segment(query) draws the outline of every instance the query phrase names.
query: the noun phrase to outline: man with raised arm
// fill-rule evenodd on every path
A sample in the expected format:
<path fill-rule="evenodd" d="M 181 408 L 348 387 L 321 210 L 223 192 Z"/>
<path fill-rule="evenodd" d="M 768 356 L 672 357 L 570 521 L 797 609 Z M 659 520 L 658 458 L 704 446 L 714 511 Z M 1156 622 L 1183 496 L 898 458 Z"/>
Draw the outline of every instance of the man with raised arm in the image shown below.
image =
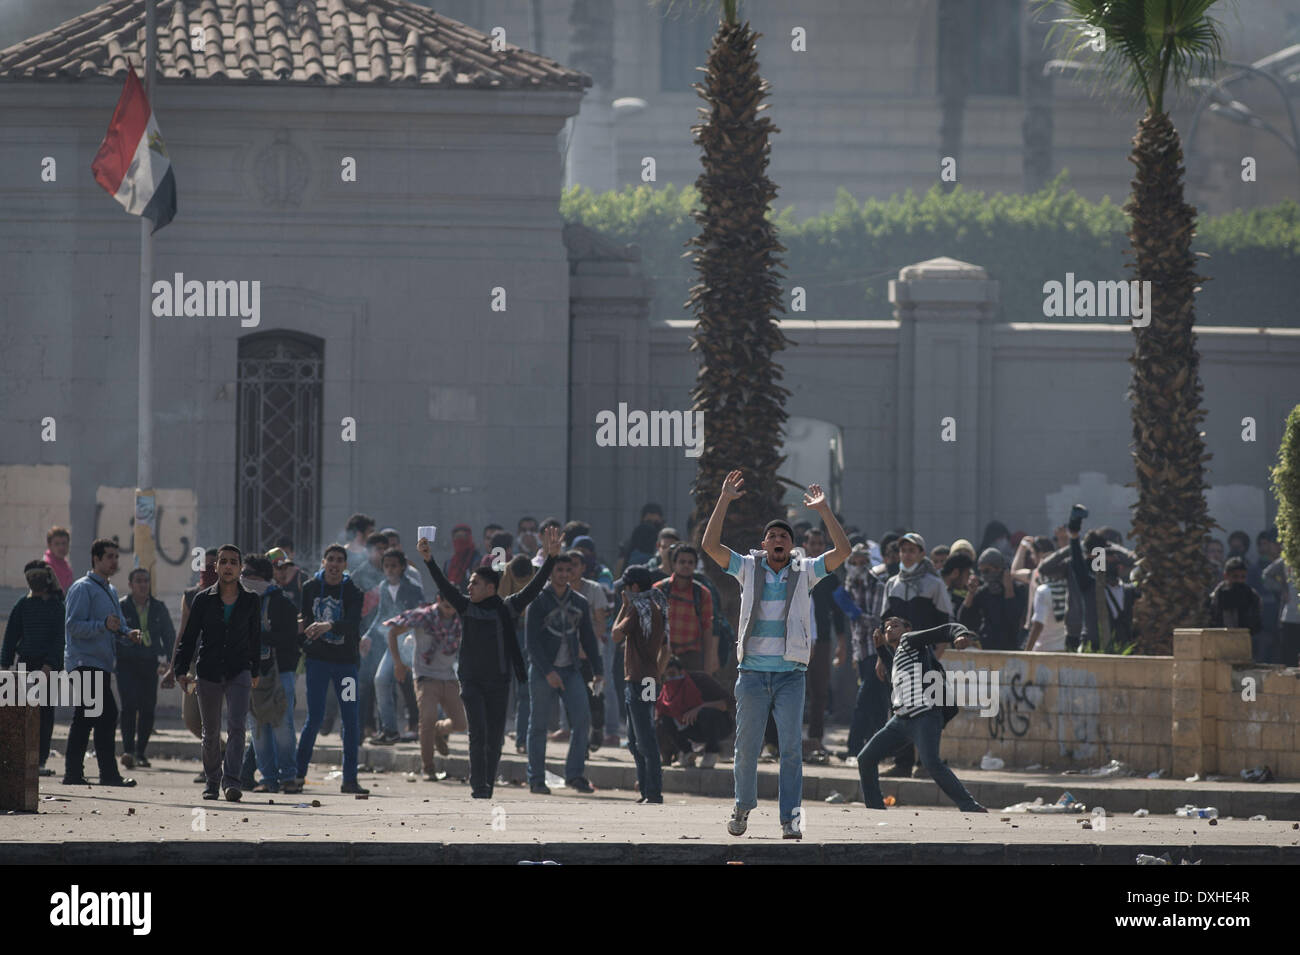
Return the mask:
<path fill-rule="evenodd" d="M 787 522 L 776 518 L 766 525 L 760 549 L 741 556 L 722 544 L 721 536 L 729 503 L 744 494 L 742 472 L 735 469 L 725 478 L 718 501 L 705 530 L 702 547 L 711 558 L 739 581 L 741 594 L 737 648 L 739 671 L 736 684 L 735 805 L 727 832 L 738 837 L 746 831 L 748 814 L 757 804 L 757 765 L 769 712 L 773 715 L 778 729 L 780 755 L 779 806 L 783 838 L 802 838 L 802 816 L 799 809 L 802 789 L 802 723 L 806 671 L 812 649 L 813 635 L 811 590 L 818 581 L 840 566 L 852 552 L 848 539 L 818 484 L 810 485 L 802 503 L 819 513 L 835 547 L 817 558 L 792 558 L 794 532 Z"/>
<path fill-rule="evenodd" d="M 472 798 L 491 798 L 504 739 L 509 689 L 512 674 L 521 681 L 525 678 L 524 662 L 515 633 L 515 621 L 546 584 L 561 547 L 561 529 L 551 526 L 543 534 L 543 549 L 547 557 L 540 570 L 523 590 L 503 599 L 497 593 L 501 573 L 488 566 L 474 567 L 469 579 L 468 598 L 457 589 L 432 559 L 429 541 L 421 537 L 416 546 L 443 597 L 461 617 L 462 625 L 459 666 L 460 693 L 468 725 Z"/>

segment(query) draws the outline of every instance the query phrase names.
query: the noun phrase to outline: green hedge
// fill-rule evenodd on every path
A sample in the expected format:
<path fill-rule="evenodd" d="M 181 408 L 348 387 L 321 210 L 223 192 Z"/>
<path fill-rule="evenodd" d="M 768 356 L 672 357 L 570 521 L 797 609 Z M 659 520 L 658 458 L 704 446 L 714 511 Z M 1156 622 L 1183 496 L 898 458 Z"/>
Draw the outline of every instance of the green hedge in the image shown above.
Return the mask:
<path fill-rule="evenodd" d="M 1300 575 L 1300 404 L 1288 414 L 1283 440 L 1279 449 L 1279 460 L 1272 472 L 1272 484 L 1278 507 L 1276 522 L 1284 558 L 1292 575 Z"/>
<path fill-rule="evenodd" d="M 1001 284 L 1004 321 L 1042 321 L 1043 284 L 1073 271 L 1078 279 L 1129 279 L 1125 213 L 1111 201 L 1089 202 L 1070 189 L 1064 175 L 1038 193 L 1030 195 L 987 195 L 959 188 L 946 194 L 936 187 L 921 197 L 910 192 L 884 200 L 859 202 L 841 189 L 832 210 L 797 223 L 788 207 L 776 216 L 785 253 L 786 284 L 807 289 L 808 318 L 833 319 L 891 318 L 887 284 L 905 265 L 944 255 L 984 266 Z M 1198 324 L 1296 327 L 1300 277 L 1300 205 L 1289 200 L 1277 206 L 1201 219 L 1194 249 L 1209 254 L 1198 270 L 1207 279 L 1197 301 Z M 566 221 L 581 223 L 615 239 L 640 245 L 646 269 L 657 285 L 656 318 L 690 318 L 682 305 L 696 277 L 683 245 L 697 229 L 690 213 L 698 198 L 695 188 L 638 186 L 598 195 L 577 187 L 562 194 L 561 211 Z"/>

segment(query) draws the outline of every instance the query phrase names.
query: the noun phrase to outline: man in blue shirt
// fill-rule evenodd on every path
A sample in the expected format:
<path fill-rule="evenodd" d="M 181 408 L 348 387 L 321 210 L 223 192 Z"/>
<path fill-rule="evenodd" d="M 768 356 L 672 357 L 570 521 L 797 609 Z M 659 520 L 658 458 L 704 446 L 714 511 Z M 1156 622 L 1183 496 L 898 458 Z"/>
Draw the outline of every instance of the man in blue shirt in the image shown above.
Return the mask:
<path fill-rule="evenodd" d="M 721 536 L 729 504 L 744 493 L 742 471 L 728 473 L 701 542 L 706 553 L 740 582 L 741 598 L 737 644 L 739 671 L 736 687 L 735 806 L 727 831 L 738 837 L 746 831 L 748 814 L 757 804 L 757 765 L 769 712 L 777 723 L 780 753 L 779 804 L 783 838 L 802 838 L 802 814 L 799 807 L 802 787 L 802 717 L 804 706 L 805 676 L 814 638 L 811 591 L 815 583 L 843 564 L 852 549 L 820 486 L 810 485 L 802 503 L 819 513 L 836 547 L 815 559 L 793 554 L 793 530 L 785 520 L 773 520 L 766 525 L 761 549 L 742 556 L 722 544 Z"/>
<path fill-rule="evenodd" d="M 114 759 L 118 710 L 111 686 L 111 674 L 115 671 L 118 642 L 136 644 L 140 642 L 140 631 L 124 629 L 121 618 L 120 598 L 108 579 L 118 571 L 119 555 L 118 545 L 111 539 L 99 538 L 91 546 L 92 570 L 72 584 L 67 593 L 65 627 L 65 666 L 68 671 L 81 673 L 83 694 L 82 705 L 77 706 L 69 732 L 63 784 L 89 784 L 84 775 L 84 755 L 93 728 L 100 785 L 128 787 L 136 784 L 134 779 L 123 778 Z M 87 699 L 90 685 L 99 679 L 103 681 L 99 699 Z M 88 715 L 96 707 L 100 710 L 97 716 Z"/>

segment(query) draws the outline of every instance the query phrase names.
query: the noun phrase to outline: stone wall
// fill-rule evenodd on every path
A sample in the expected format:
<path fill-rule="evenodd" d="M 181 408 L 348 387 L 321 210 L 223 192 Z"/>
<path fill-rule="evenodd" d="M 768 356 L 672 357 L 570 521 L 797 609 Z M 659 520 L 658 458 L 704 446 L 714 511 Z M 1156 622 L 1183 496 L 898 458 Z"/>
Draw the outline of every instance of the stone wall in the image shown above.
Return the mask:
<path fill-rule="evenodd" d="M 1034 652 L 960 651 L 948 649 L 941 660 L 947 670 L 985 669 L 999 673 L 997 715 L 983 717 L 974 709 L 963 709 L 944 731 L 941 755 L 956 767 L 977 765 L 986 752 L 1003 759 L 1008 767 L 1023 768 L 1036 764 L 1056 769 L 1096 767 L 1116 758 L 1144 772 L 1170 767 L 1172 658 Z"/>
<path fill-rule="evenodd" d="M 976 708 L 963 708 L 943 732 L 942 756 L 957 768 L 972 768 L 986 753 L 1001 758 L 1009 768 L 1023 769 L 1036 764 L 1053 770 L 1095 768 L 1117 758 L 1143 774 L 1162 768 L 1176 778 L 1217 774 L 1236 776 L 1243 770 L 1267 764 L 1278 779 L 1300 779 L 1300 745 L 1295 728 L 1300 719 L 1300 669 L 1251 664 L 1249 634 L 1244 630 L 1174 630 L 1174 657 L 947 650 L 942 659 L 946 670 L 987 670 L 998 672 L 997 715 L 981 716 Z"/>

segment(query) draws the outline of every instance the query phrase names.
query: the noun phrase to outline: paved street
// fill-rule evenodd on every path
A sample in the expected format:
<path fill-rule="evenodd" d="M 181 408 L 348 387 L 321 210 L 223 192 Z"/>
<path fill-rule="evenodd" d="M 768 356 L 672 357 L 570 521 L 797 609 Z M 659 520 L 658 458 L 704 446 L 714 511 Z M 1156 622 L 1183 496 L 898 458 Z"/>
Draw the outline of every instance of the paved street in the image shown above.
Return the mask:
<path fill-rule="evenodd" d="M 361 782 L 372 791 L 366 800 L 340 794 L 337 764 L 313 764 L 302 796 L 246 794 L 240 804 L 201 801 L 197 759 L 154 757 L 152 768 L 131 771 L 141 784 L 133 790 L 63 786 L 56 777 L 43 779 L 40 813 L 8 816 L 0 839 L 0 861 L 235 861 L 244 858 L 422 861 L 509 861 L 550 858 L 572 861 L 726 861 L 749 858 L 800 861 L 1090 861 L 1132 864 L 1139 851 L 1181 859 L 1251 863 L 1300 862 L 1300 823 L 1291 820 L 1183 819 L 1162 812 L 1139 818 L 1127 813 L 1108 814 L 1103 828 L 1084 829 L 1084 816 L 1054 816 L 992 811 L 986 815 L 963 815 L 950 806 L 922 805 L 905 793 L 939 796 L 930 780 L 889 781 L 902 805 L 883 812 L 806 797 L 804 807 L 805 842 L 801 845 L 781 840 L 774 800 L 761 798 L 744 838 L 731 838 L 724 829 L 730 806 L 730 765 L 710 771 L 668 769 L 669 788 L 689 777 L 708 777 L 691 792 L 668 792 L 663 806 L 640 806 L 630 788 L 601 788 L 592 796 L 557 788 L 551 797 L 531 795 L 520 782 L 501 784 L 493 801 L 471 800 L 466 782 L 454 777 L 464 762 L 463 742 L 448 761 L 452 776 L 441 782 L 426 781 L 405 770 L 417 756 L 412 746 L 366 749 L 362 759 L 399 768 L 361 773 Z M 592 764 L 592 780 L 620 772 L 628 753 L 602 750 Z M 197 752 L 197 742 L 179 731 L 164 731 L 157 749 Z M 815 774 L 829 773 L 848 794 L 852 770 L 806 767 L 818 790 L 825 785 Z M 1116 798 L 1170 781 L 1109 780 Z M 503 776 L 522 779 L 522 760 L 511 754 L 503 764 Z M 1297 801 L 1293 785 L 1278 794 Z M 328 759 L 332 753 L 328 737 L 320 752 Z M 773 775 L 774 765 L 764 765 L 761 777 Z M 1231 797 L 1231 788 L 1219 783 L 1221 795 Z M 699 794 L 703 788 L 720 790 L 717 796 Z M 972 787 L 983 774 L 968 772 Z"/>

